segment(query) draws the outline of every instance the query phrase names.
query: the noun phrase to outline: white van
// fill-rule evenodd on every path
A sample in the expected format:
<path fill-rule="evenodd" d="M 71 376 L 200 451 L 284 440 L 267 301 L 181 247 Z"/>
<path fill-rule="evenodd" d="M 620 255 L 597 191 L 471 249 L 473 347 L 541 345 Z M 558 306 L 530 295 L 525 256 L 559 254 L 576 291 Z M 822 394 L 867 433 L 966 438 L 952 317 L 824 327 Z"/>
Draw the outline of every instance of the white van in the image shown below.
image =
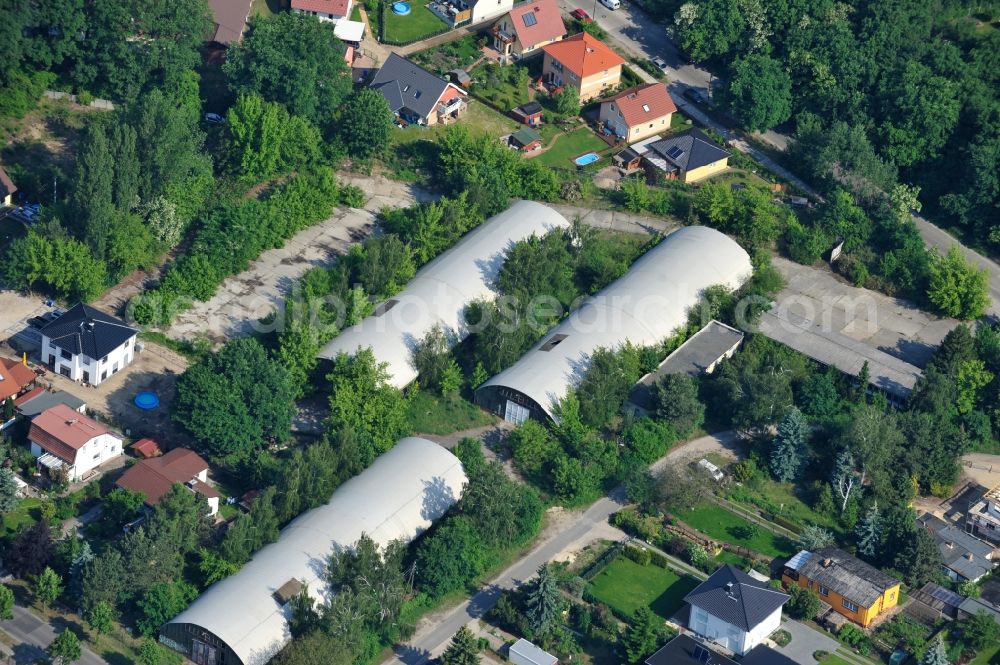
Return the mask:
<path fill-rule="evenodd" d="M 602 4 L 607 8 L 611 10 L 616 10 L 620 8 L 621 4 L 620 0 L 600 0 L 601 4 Z"/>

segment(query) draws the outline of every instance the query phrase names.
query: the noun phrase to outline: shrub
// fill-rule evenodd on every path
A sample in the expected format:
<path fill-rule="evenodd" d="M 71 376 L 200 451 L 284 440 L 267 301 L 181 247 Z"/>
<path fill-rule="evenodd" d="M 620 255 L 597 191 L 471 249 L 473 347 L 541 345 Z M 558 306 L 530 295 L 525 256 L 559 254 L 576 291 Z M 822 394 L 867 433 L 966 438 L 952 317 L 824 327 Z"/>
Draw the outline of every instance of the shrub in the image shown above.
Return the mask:
<path fill-rule="evenodd" d="M 651 551 L 643 547 L 629 546 L 624 549 L 625 556 L 642 566 L 646 566 L 650 564 L 651 558 Z"/>
<path fill-rule="evenodd" d="M 662 554 L 658 552 L 653 551 L 649 551 L 650 557 L 650 563 L 656 566 L 663 568 L 668 568 L 668 559 Z"/>

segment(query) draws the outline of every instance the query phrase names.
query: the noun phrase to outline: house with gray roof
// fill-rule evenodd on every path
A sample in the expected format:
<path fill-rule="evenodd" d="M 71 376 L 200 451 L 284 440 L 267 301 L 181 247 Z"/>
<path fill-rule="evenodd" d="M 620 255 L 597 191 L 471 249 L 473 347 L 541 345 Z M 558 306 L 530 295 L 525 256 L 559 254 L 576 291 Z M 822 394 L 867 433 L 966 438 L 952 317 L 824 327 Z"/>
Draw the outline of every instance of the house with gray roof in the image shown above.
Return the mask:
<path fill-rule="evenodd" d="M 993 560 L 994 547 L 959 528 L 929 513 L 925 513 L 916 519 L 924 528 L 934 536 L 942 561 L 943 572 L 953 581 L 978 581 L 992 570 L 995 564 Z"/>
<path fill-rule="evenodd" d="M 780 627 L 782 607 L 790 597 L 730 565 L 725 565 L 683 598 L 690 606 L 688 628 L 696 634 L 709 640 L 740 656 L 746 655 Z"/>
<path fill-rule="evenodd" d="M 744 339 L 743 332 L 717 321 L 712 320 L 665 358 L 656 370 L 642 377 L 633 388 L 625 405 L 625 411 L 640 417 L 656 410 L 654 386 L 659 379 L 668 374 L 686 374 L 693 377 L 703 374 L 711 374 L 722 360 L 732 357 Z"/>
<path fill-rule="evenodd" d="M 380 92 L 388 103 L 390 110 L 400 119 L 409 124 L 430 125 L 455 122 L 467 108 L 467 92 L 453 83 L 439 77 L 408 59 L 391 52 L 371 82 L 370 87 Z"/>
<path fill-rule="evenodd" d="M 699 181 L 725 170 L 731 153 L 720 147 L 697 128 L 692 128 L 647 145 L 642 157 L 648 173 L 671 179 L 678 179 L 685 183 L 691 183 Z"/>

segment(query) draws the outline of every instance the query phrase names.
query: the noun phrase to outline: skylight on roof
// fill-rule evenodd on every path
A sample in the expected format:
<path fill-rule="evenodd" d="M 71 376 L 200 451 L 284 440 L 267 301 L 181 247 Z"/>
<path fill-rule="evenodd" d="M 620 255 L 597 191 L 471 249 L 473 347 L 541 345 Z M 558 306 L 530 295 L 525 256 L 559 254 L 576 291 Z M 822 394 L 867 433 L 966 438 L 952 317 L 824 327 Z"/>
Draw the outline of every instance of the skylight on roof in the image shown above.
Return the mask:
<path fill-rule="evenodd" d="M 683 156 L 685 151 L 681 148 L 677 146 L 673 146 L 668 149 L 666 153 L 669 158 L 676 160 Z"/>
<path fill-rule="evenodd" d="M 537 24 L 537 17 L 532 13 L 525 13 L 522 17 L 525 26 L 529 27 L 533 26 Z"/>
<path fill-rule="evenodd" d="M 645 112 L 649 112 L 650 111 L 650 107 L 646 104 L 644 104 L 643 103 L 642 108 Z"/>

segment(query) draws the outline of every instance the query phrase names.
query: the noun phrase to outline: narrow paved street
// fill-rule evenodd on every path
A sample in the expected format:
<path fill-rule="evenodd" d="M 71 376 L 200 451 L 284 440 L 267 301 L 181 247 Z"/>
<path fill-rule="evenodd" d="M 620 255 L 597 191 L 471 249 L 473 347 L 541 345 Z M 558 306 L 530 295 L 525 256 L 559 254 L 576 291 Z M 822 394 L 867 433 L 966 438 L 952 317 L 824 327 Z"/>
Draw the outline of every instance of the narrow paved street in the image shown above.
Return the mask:
<path fill-rule="evenodd" d="M 601 499 L 573 519 L 565 522 L 556 530 L 494 579 L 471 598 L 453 609 L 419 625 L 417 631 L 408 644 L 397 646 L 395 657 L 385 662 L 392 664 L 420 665 L 439 655 L 446 647 L 452 635 L 462 626 L 481 617 L 496 604 L 503 590 L 515 588 L 532 578 L 540 566 L 567 550 L 581 548 L 600 536 L 612 533 L 621 538 L 625 538 L 625 533 L 609 527 L 607 518 L 627 504 L 623 488 L 619 488 L 609 496 Z M 735 436 L 731 431 L 699 438 L 674 449 L 651 467 L 655 471 L 665 465 L 714 452 L 735 456 L 738 450 Z"/>
<path fill-rule="evenodd" d="M 15 604 L 12 619 L 0 622 L 0 630 L 8 636 L 13 644 L 14 662 L 20 665 L 28 665 L 39 660 L 43 662 L 49 662 L 45 650 L 56 637 L 57 631 L 50 625 L 24 607 Z M 79 665 L 109 665 L 106 661 L 84 646 L 80 660 L 74 661 Z"/>

